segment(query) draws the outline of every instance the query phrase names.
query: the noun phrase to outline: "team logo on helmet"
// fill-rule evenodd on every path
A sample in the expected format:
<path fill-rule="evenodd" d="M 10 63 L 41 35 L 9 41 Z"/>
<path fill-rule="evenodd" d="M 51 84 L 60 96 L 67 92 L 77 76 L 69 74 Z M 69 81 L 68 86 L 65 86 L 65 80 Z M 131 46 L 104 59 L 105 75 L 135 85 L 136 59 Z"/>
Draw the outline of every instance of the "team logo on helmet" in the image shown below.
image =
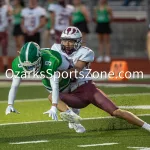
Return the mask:
<path fill-rule="evenodd" d="M 74 28 L 67 28 L 64 32 L 67 34 L 74 34 L 77 30 Z"/>

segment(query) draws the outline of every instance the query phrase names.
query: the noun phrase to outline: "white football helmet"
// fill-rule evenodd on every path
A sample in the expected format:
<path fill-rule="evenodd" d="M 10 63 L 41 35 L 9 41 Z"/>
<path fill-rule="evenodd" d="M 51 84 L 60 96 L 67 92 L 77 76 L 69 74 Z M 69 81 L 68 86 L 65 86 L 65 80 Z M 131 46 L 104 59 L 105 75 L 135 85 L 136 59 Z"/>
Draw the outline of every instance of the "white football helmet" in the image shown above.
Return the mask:
<path fill-rule="evenodd" d="M 62 50 L 66 52 L 65 50 L 65 46 L 62 44 L 62 40 L 74 40 L 75 41 L 73 49 L 69 50 L 69 54 L 70 54 L 75 51 L 79 49 L 81 47 L 82 41 L 82 34 L 80 30 L 76 27 L 72 26 L 67 27 L 62 33 L 61 36 L 61 44 Z"/>

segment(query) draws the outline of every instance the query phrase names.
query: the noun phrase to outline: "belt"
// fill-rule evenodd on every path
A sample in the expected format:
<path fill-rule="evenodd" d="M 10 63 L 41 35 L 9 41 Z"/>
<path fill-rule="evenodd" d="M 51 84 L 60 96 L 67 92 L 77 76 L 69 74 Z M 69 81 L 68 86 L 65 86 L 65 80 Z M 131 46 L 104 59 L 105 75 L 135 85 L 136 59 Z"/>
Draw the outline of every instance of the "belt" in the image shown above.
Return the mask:
<path fill-rule="evenodd" d="M 77 83 L 70 87 L 70 90 L 71 92 L 75 90 L 82 85 L 84 85 L 84 84 L 89 82 L 90 81 L 92 80 L 86 80 L 88 81 L 84 81 Z"/>

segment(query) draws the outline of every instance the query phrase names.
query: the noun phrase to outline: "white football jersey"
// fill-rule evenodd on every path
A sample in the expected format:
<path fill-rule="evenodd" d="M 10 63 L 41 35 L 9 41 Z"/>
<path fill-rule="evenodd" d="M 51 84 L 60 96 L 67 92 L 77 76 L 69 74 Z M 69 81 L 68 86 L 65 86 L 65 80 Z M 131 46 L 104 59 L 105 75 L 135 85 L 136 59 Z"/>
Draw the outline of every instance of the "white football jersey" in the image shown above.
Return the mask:
<path fill-rule="evenodd" d="M 8 26 L 8 19 L 9 19 L 7 14 L 8 10 L 6 6 L 7 5 L 5 5 L 1 7 L 0 10 L 0 32 L 4 32 Z"/>
<path fill-rule="evenodd" d="M 24 24 L 25 28 L 29 31 L 32 31 L 38 27 L 40 23 L 40 20 L 41 16 L 45 16 L 46 18 L 46 10 L 44 8 L 37 6 L 39 7 L 37 7 L 33 9 L 28 8 L 28 7 L 23 9 L 21 13 L 21 15 L 24 19 Z"/>
<path fill-rule="evenodd" d="M 59 66 L 58 70 L 67 70 L 69 68 L 70 64 L 69 60 L 67 60 L 65 56 L 61 54 L 62 62 L 63 63 Z"/>
<path fill-rule="evenodd" d="M 50 5 L 49 6 L 48 11 L 54 12 L 55 14 L 55 20 L 54 29 L 59 31 L 63 31 L 65 29 L 69 26 L 69 19 L 71 16 L 73 11 L 73 7 L 70 6 L 72 5 L 66 5 L 68 6 L 64 7 L 58 4 L 52 4 Z"/>
<path fill-rule="evenodd" d="M 67 59 L 71 62 L 72 60 L 72 65 L 77 64 L 75 63 L 79 60 L 81 61 L 90 62 L 88 63 L 95 61 L 94 60 L 94 52 L 90 49 L 87 47 L 83 46 L 76 51 L 72 53 L 72 54 L 68 56 L 66 53 L 61 50 L 61 44 L 53 44 L 51 48 L 53 50 L 57 51 L 66 57 L 67 57 Z M 89 64 L 87 66 L 83 68 L 83 71 L 82 69 L 80 76 L 79 74 L 77 82 L 78 82 L 78 83 L 82 81 L 92 80 L 91 77 L 91 75 L 89 73 Z"/>

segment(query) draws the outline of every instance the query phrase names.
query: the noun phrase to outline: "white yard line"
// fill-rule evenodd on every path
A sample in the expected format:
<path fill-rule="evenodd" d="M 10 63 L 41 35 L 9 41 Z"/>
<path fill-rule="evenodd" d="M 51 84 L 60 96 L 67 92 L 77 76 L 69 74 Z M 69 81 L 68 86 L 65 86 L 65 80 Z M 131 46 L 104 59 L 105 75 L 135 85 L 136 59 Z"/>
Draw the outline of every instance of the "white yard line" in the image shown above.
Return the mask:
<path fill-rule="evenodd" d="M 50 142 L 47 140 L 41 140 L 37 141 L 30 141 L 20 142 L 8 143 L 11 144 L 17 144 L 15 145 L 22 144 L 28 144 L 37 143 Z"/>
<path fill-rule="evenodd" d="M 150 91 L 149 93 L 136 93 L 122 94 L 108 94 L 108 96 L 113 97 L 126 96 L 135 96 L 146 95 L 150 95 Z"/>
<path fill-rule="evenodd" d="M 150 109 L 150 105 L 138 105 L 134 106 L 119 106 L 119 108 L 124 109 Z"/>
<path fill-rule="evenodd" d="M 139 84 L 141 83 L 137 84 L 133 84 L 135 83 L 129 84 L 121 84 L 117 83 L 119 84 L 115 83 L 96 83 L 97 86 L 101 86 L 110 87 L 145 87 L 150 88 L 150 84 L 141 84 L 143 83 Z"/>
<path fill-rule="evenodd" d="M 113 119 L 111 118 L 115 119 L 117 117 L 110 116 L 106 116 L 108 117 L 99 117 L 85 118 L 81 119 L 84 120 L 92 120 L 105 119 Z M 137 115 L 138 117 L 143 116 L 150 116 L 150 114 L 141 114 Z"/>
<path fill-rule="evenodd" d="M 42 86 L 44 85 L 40 82 L 22 82 L 20 85 L 20 87 L 24 87 L 29 86 L 27 87 L 34 86 Z M 0 88 L 9 87 L 11 87 L 11 82 L 8 82 L 4 83 L 6 82 L 2 83 L 4 82 L 0 83 Z"/>
<path fill-rule="evenodd" d="M 53 120 L 44 120 L 42 121 L 37 121 L 23 122 L 12 123 L 8 123 L 0 124 L 0 126 L 14 125 L 18 125 L 27 124 L 31 124 L 42 123 L 53 122 L 57 122 Z M 63 120 L 58 120 L 58 122 L 62 121 Z"/>
<path fill-rule="evenodd" d="M 108 119 L 115 118 L 113 119 L 117 118 L 112 116 L 109 116 L 105 117 L 98 117 L 86 118 L 81 119 L 84 120 L 90 120 L 103 119 Z M 150 116 L 150 114 L 138 114 L 140 115 L 136 115 L 140 117 L 141 116 Z"/>
<path fill-rule="evenodd" d="M 101 144 L 95 144 L 83 145 L 78 145 L 78 147 L 89 147 L 102 146 L 115 145 L 119 143 L 103 143 Z"/>
<path fill-rule="evenodd" d="M 131 149 L 144 150 L 150 150 L 150 147 L 126 147 L 130 149 Z"/>
<path fill-rule="evenodd" d="M 33 102 L 38 101 L 45 101 L 49 99 L 47 98 L 38 98 L 36 99 L 23 99 L 15 100 L 15 104 L 17 102 L 22 102 L 20 103 L 25 102 L 31 102 L 35 101 Z M 7 101 L 3 100 L 5 101 L 0 101 L 0 103 L 7 103 Z"/>
<path fill-rule="evenodd" d="M 23 122 L 9 123 L 4 123 L 0 124 L 0 126 L 14 125 L 30 124 L 42 123 L 53 122 L 57 122 L 53 120 L 44 120 L 42 121 L 37 121 Z M 103 119 L 111 119 L 111 118 L 115 119 L 115 117 L 107 116 L 109 117 L 99 117 L 85 118 L 81 119 L 84 120 L 90 120 Z M 139 114 L 141 115 L 136 115 L 139 116 L 150 116 L 150 114 Z M 58 122 L 62 122 L 62 120 L 58 120 Z"/>
<path fill-rule="evenodd" d="M 131 93 L 129 94 L 108 94 L 109 97 L 115 97 L 126 96 L 129 97 L 127 96 L 132 96 L 145 95 L 150 95 L 150 93 Z M 47 98 L 38 98 L 36 99 L 23 99 L 15 100 L 15 102 L 27 102 L 40 101 L 44 101 L 49 99 Z M 5 99 L 4 101 L 0 101 L 0 103 L 7 103 L 7 102 Z"/>
<path fill-rule="evenodd" d="M 132 83 L 133 84 L 125 83 L 97 83 L 97 81 L 95 81 L 96 85 L 98 86 L 113 87 L 145 87 L 149 88 L 150 86 L 150 84 L 146 84 L 140 83 L 136 84 Z M 33 81 L 35 82 L 30 81 L 32 82 L 22 82 L 20 85 L 20 87 L 31 86 L 43 86 L 42 82 L 36 81 L 38 82 Z M 0 83 L 0 88 L 6 87 L 10 87 L 11 86 L 11 82 L 7 81 L 5 82 Z"/>

